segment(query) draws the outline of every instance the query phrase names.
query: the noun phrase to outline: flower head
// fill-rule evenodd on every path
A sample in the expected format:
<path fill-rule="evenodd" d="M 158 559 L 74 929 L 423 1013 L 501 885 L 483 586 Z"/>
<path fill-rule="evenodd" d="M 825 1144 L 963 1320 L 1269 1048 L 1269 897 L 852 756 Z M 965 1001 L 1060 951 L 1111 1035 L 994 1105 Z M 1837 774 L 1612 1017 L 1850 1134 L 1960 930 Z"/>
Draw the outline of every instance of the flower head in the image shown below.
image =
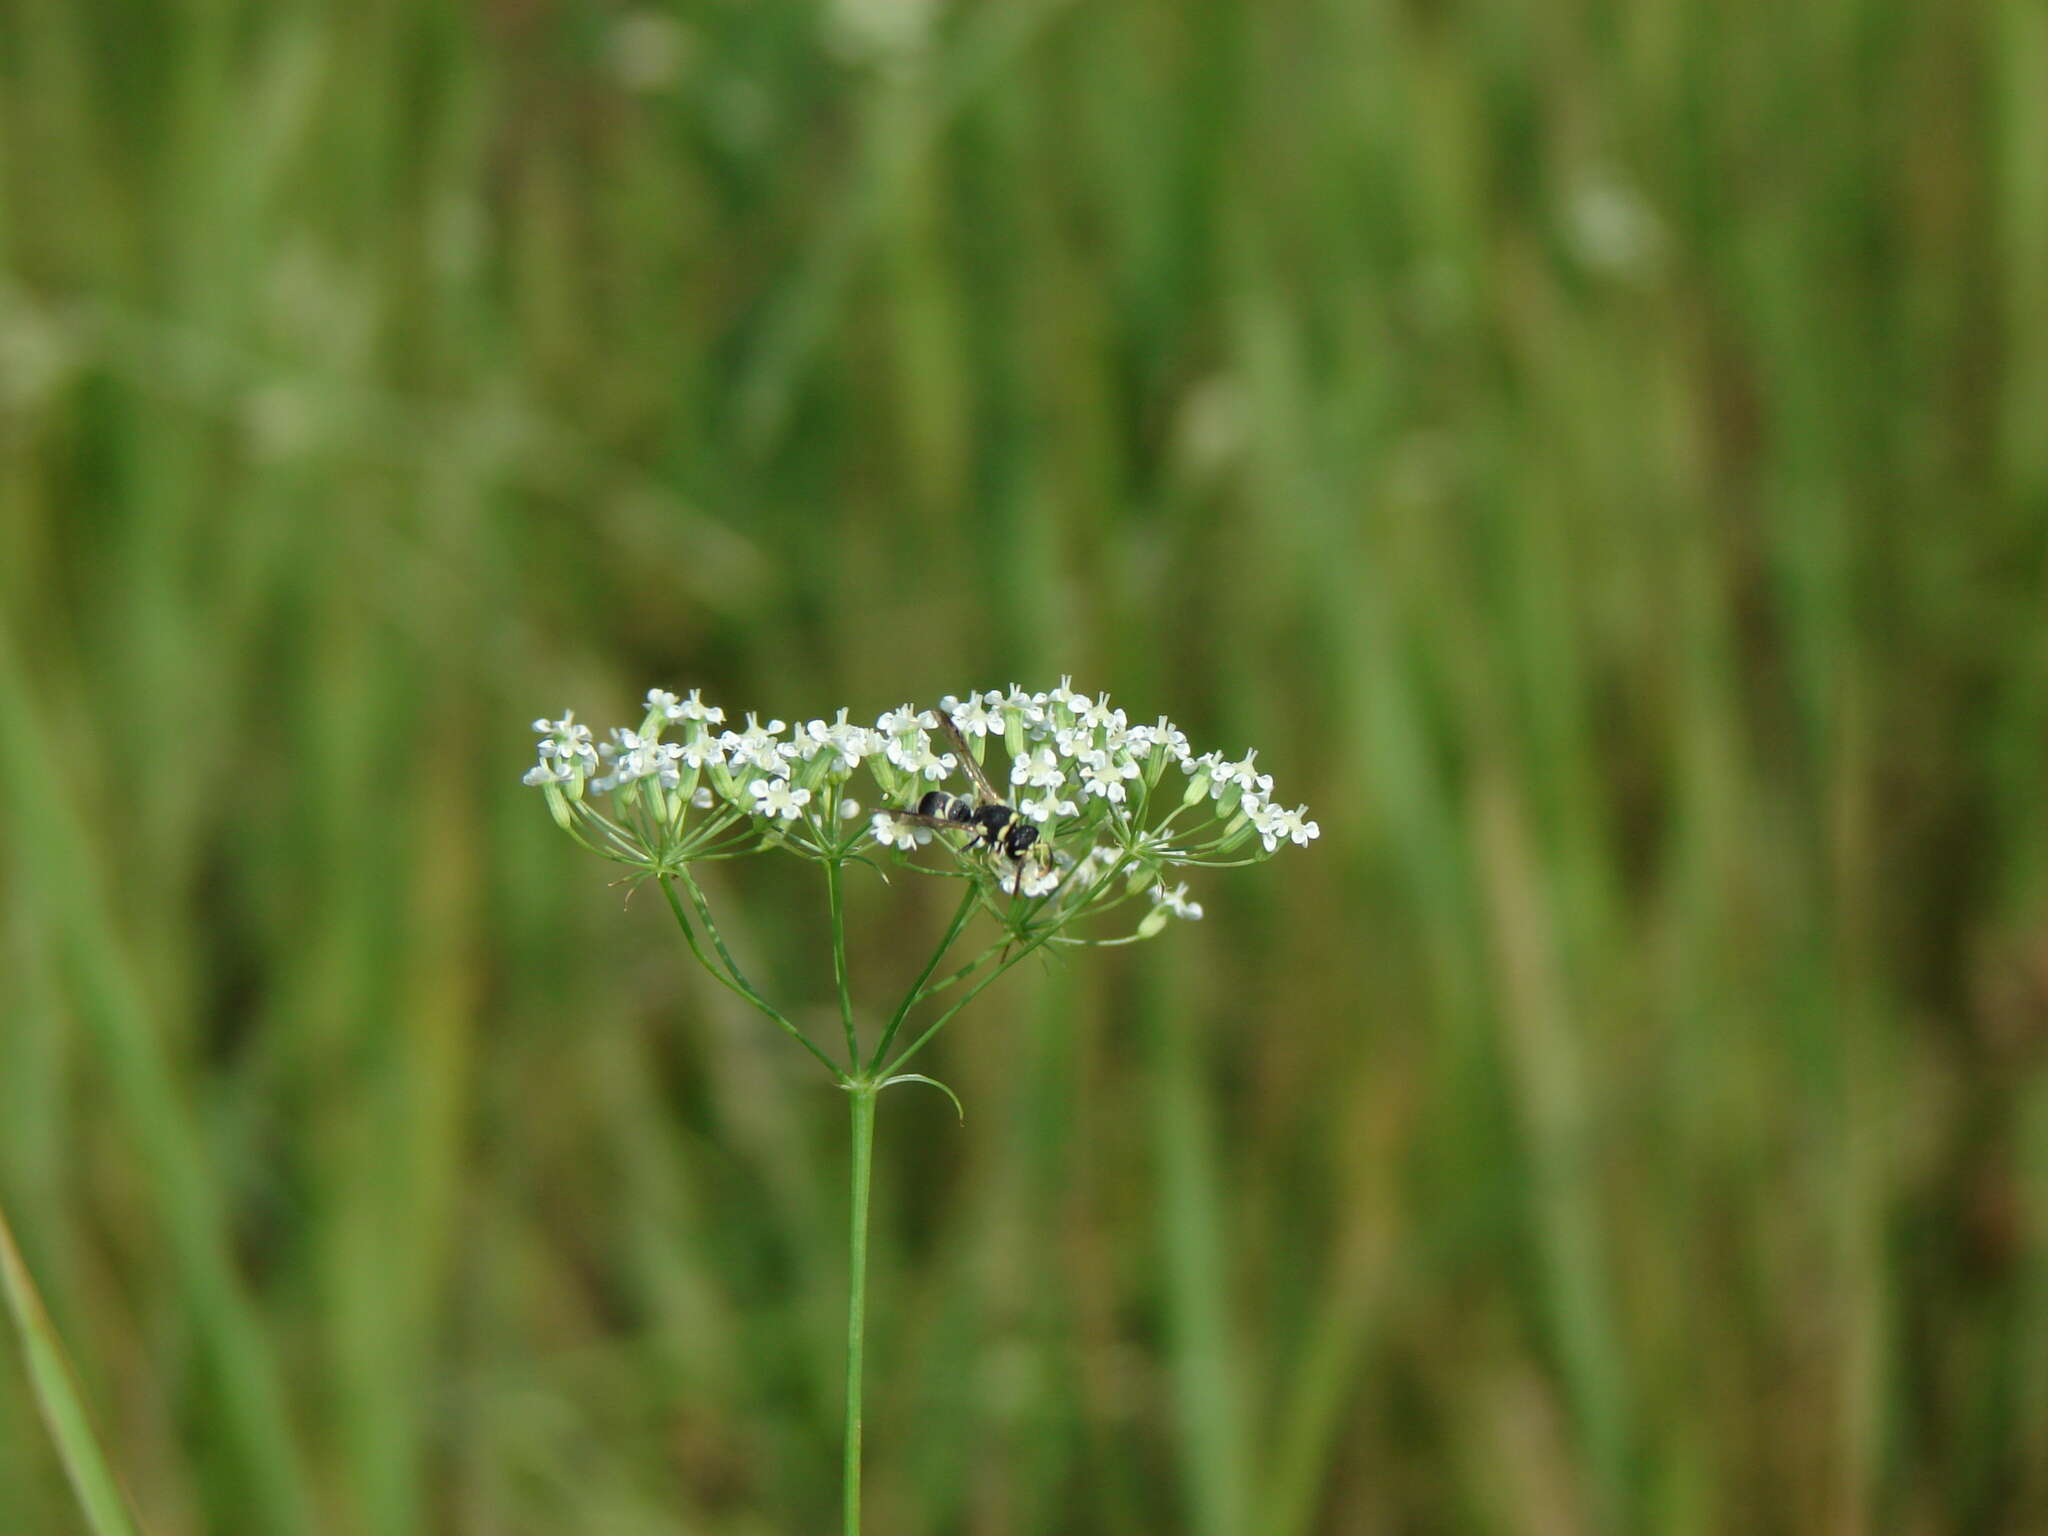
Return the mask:
<path fill-rule="evenodd" d="M 573 711 L 566 711 L 561 720 L 536 719 L 532 728 L 543 737 L 537 745 L 537 763 L 522 778 L 530 786 L 567 782 L 596 772 L 599 762 L 589 727 L 575 721 Z"/>
<path fill-rule="evenodd" d="M 1280 807 L 1256 754 L 1197 753 L 1169 718 L 1138 725 L 1104 693 L 1084 693 L 1064 678 L 1043 693 L 1014 685 L 944 697 L 936 710 L 905 703 L 858 724 L 846 709 L 790 727 L 781 719 L 747 712 L 739 728 L 723 729 L 726 712 L 690 692 L 650 689 L 641 721 L 612 730 L 601 747 L 573 714 L 536 721 L 537 756 L 524 781 L 545 791 L 551 816 L 595 852 L 641 869 L 666 870 L 699 857 L 726 857 L 770 847 L 836 863 L 869 843 L 908 856 L 924 848 L 988 889 L 1048 900 L 1005 920 L 1021 923 L 1020 936 L 1152 895 L 1146 925 L 1201 912 L 1171 872 L 1186 866 L 1225 866 L 1307 844 L 1320 834 L 1305 806 Z M 961 835 L 941 839 L 908 809 L 932 791 L 1006 801 L 1013 820 L 961 825 Z M 1187 779 L 1183 795 L 1158 794 L 1160 774 L 1176 762 Z M 874 783 L 873 813 L 860 810 L 852 779 L 864 771 Z M 942 724 L 975 747 L 971 762 L 938 736 Z M 763 823 L 788 830 L 764 839 Z"/>

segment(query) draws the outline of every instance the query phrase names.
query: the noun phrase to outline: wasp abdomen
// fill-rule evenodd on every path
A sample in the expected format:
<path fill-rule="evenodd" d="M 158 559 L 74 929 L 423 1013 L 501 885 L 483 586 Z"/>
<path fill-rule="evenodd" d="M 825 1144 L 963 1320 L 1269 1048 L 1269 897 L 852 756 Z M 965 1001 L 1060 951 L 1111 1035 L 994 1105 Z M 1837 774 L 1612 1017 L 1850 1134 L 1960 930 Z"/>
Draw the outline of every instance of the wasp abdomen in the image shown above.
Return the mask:
<path fill-rule="evenodd" d="M 918 803 L 917 814 L 941 820 L 965 824 L 974 821 L 973 809 L 967 802 L 944 791 L 934 790 L 925 794 Z"/>

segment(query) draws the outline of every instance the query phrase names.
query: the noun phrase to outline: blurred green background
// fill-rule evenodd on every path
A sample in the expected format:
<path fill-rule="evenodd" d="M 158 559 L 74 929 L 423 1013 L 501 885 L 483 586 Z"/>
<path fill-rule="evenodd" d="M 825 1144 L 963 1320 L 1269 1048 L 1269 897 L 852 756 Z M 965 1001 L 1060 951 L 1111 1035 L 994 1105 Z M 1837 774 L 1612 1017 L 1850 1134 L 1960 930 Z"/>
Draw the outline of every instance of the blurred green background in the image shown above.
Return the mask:
<path fill-rule="evenodd" d="M 1986 1531 L 2048 1528 L 2048 958 L 2042 785 L 2048 678 L 2048 14 L 2037 1 L 1739 0 L 706 0 L 633 8 L 581 0 L 0 0 L 0 1191 L 149 1527 L 157 1533 L 794 1533 L 831 1528 L 837 1487 L 845 1108 L 813 1065 L 694 969 L 657 901 L 627 903 L 519 784 L 539 713 L 618 719 L 654 683 L 792 719 L 1064 674 L 1269 767 L 1324 827 L 1314 849 L 1197 883 L 1209 920 L 1137 950 L 1018 972 L 921 1061 L 963 1092 L 967 1124 L 921 1089 L 882 1102 L 868 1427 L 870 1529 L 893 1536 L 1303 1536 L 1390 1531 Z M 811 1020 L 831 996 L 816 883 L 772 860 L 726 867 L 713 891 L 757 977 Z M 13 1343 L 0 1351 L 0 1532 L 79 1529 Z M 855 985 L 879 1002 L 943 925 L 931 891 L 857 882 Z"/>

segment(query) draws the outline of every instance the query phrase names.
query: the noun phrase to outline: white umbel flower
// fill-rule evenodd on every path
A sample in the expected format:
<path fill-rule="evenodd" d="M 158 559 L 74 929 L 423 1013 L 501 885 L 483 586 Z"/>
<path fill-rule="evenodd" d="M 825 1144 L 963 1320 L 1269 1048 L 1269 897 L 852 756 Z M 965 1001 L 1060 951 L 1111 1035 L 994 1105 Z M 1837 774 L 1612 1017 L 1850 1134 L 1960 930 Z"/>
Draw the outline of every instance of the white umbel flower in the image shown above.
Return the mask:
<path fill-rule="evenodd" d="M 1251 812 L 1253 823 L 1267 852 L 1275 851 L 1282 841 L 1290 841 L 1299 846 L 1304 846 L 1320 835 L 1317 822 L 1306 820 L 1307 806 L 1303 805 L 1291 811 L 1275 805 L 1260 805 Z"/>
<path fill-rule="evenodd" d="M 1043 824 L 1054 816 L 1072 817 L 1078 815 L 1078 804 L 1071 800 L 1060 800 L 1056 794 L 1049 793 L 1037 798 L 1027 796 L 1019 799 L 1016 809 L 1022 815 L 1034 822 Z"/>
<path fill-rule="evenodd" d="M 785 780 L 778 778 L 753 780 L 748 786 L 748 792 L 757 802 L 755 809 L 760 814 L 789 821 L 797 819 L 812 796 L 808 788 L 793 787 Z"/>
<path fill-rule="evenodd" d="M 929 843 L 932 838 L 932 829 L 919 823 L 908 821 L 888 811 L 877 811 L 871 819 L 870 826 L 873 837 L 882 845 L 908 851 L 916 846 Z"/>
<path fill-rule="evenodd" d="M 912 741 L 897 740 L 890 743 L 886 753 L 890 761 L 905 772 L 919 775 L 936 784 L 953 774 L 958 765 L 957 757 L 951 753 L 936 753 L 920 731 L 918 740 Z"/>
<path fill-rule="evenodd" d="M 786 726 L 782 720 L 772 719 L 763 727 L 750 712 L 745 730 L 740 732 L 726 731 L 719 739 L 733 769 L 784 777 L 790 772 L 787 751 L 789 744 L 779 739 Z"/>
<path fill-rule="evenodd" d="M 1064 677 L 1055 688 L 1036 694 L 1016 685 L 944 697 L 935 711 L 908 703 L 880 714 L 873 725 L 855 724 L 847 710 L 796 725 L 747 713 L 740 729 L 722 729 L 727 714 L 692 691 L 647 690 L 645 714 L 599 747 L 572 714 L 533 722 L 540 739 L 524 782 L 543 790 L 551 817 L 609 858 L 654 873 L 696 860 L 773 847 L 825 862 L 844 861 L 863 845 L 947 855 L 986 892 L 997 886 L 1033 898 L 1058 891 L 1051 906 L 1018 912 L 1019 924 L 1060 923 L 1154 893 L 1144 929 L 1200 913 L 1168 876 L 1177 869 L 1238 863 L 1316 840 L 1321 831 L 1304 806 L 1280 807 L 1253 750 L 1234 760 L 1216 751 L 1194 756 L 1186 735 L 1165 716 L 1137 725 L 1104 694 L 1085 694 Z M 986 751 L 987 773 L 1011 814 L 1007 833 L 977 822 L 949 840 L 905 809 L 930 790 L 972 794 L 957 775 L 984 782 L 975 762 Z M 1158 793 L 1167 763 L 1178 762 L 1187 781 L 1181 795 Z M 761 837 L 761 821 L 804 824 L 792 835 Z M 958 743 L 964 737 L 975 750 L 963 762 Z"/>
<path fill-rule="evenodd" d="M 711 725 L 723 724 L 726 717 L 722 707 L 705 705 L 701 700 L 699 689 L 692 689 L 686 698 L 679 698 L 675 694 L 656 689 L 648 691 L 647 700 L 650 711 L 659 711 L 665 719 L 696 721 Z"/>
<path fill-rule="evenodd" d="M 798 756 L 807 762 L 826 752 L 833 756 L 832 770 L 842 774 L 851 773 L 869 756 L 881 750 L 882 738 L 875 730 L 849 722 L 847 710 L 841 709 L 831 724 L 819 719 L 810 720 L 798 729 L 794 744 Z"/>
<path fill-rule="evenodd" d="M 681 780 L 677 764 L 683 750 L 678 744 L 661 742 L 656 736 L 644 735 L 619 727 L 612 732 L 613 740 L 599 749 L 612 762 L 612 772 L 603 787 L 623 786 L 652 777 L 665 788 L 674 788 Z"/>
<path fill-rule="evenodd" d="M 1035 861 L 1007 866 L 998 876 L 998 887 L 1006 894 L 1020 894 L 1028 899 L 1034 899 L 1051 894 L 1060 885 L 1061 875 L 1057 870 L 1045 864 Z"/>
<path fill-rule="evenodd" d="M 1188 738 L 1168 717 L 1161 715 L 1154 726 L 1145 728 L 1148 744 L 1155 747 L 1164 747 L 1173 759 L 1184 762 L 1188 759 L 1190 750 Z"/>
<path fill-rule="evenodd" d="M 1082 766 L 1084 795 L 1101 797 L 1113 803 L 1122 803 L 1126 798 L 1125 781 L 1139 777 L 1139 766 L 1127 757 L 1097 749 L 1082 755 L 1079 760 Z"/>
<path fill-rule="evenodd" d="M 1065 772 L 1054 749 L 1040 746 L 1013 760 L 1009 779 L 1014 786 L 1056 791 L 1066 783 Z"/>
<path fill-rule="evenodd" d="M 678 749 L 680 760 L 692 769 L 702 769 L 714 763 L 724 764 L 725 758 L 724 749 L 719 739 L 701 733 L 689 741 L 680 744 Z"/>
<path fill-rule="evenodd" d="M 964 701 L 948 696 L 941 700 L 941 706 L 962 735 L 970 738 L 1001 734 L 1005 723 L 999 709 L 991 709 L 990 705 L 1000 706 L 1004 696 L 991 690 L 985 697 L 970 693 Z"/>
<path fill-rule="evenodd" d="M 535 719 L 531 728 L 543 738 L 537 745 L 537 764 L 523 776 L 523 782 L 530 786 L 567 782 L 578 777 L 595 773 L 599 763 L 590 728 L 575 721 L 573 711 L 566 711 L 560 720 Z"/>

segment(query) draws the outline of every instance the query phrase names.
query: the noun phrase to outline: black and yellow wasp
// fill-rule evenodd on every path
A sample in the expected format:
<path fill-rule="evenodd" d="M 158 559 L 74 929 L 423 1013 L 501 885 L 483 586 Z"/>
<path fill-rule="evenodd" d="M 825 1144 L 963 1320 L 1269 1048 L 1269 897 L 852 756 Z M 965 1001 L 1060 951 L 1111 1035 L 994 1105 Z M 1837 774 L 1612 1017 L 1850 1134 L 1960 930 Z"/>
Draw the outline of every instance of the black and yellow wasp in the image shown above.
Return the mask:
<path fill-rule="evenodd" d="M 972 802 L 939 789 L 924 794 L 914 810 L 897 813 L 904 820 L 944 830 L 971 832 L 975 844 L 1021 863 L 1041 837 L 1038 828 L 1016 813 L 994 789 L 963 736 L 944 709 L 937 711 L 939 722 L 955 749 L 959 762 L 975 785 L 978 799 Z"/>

